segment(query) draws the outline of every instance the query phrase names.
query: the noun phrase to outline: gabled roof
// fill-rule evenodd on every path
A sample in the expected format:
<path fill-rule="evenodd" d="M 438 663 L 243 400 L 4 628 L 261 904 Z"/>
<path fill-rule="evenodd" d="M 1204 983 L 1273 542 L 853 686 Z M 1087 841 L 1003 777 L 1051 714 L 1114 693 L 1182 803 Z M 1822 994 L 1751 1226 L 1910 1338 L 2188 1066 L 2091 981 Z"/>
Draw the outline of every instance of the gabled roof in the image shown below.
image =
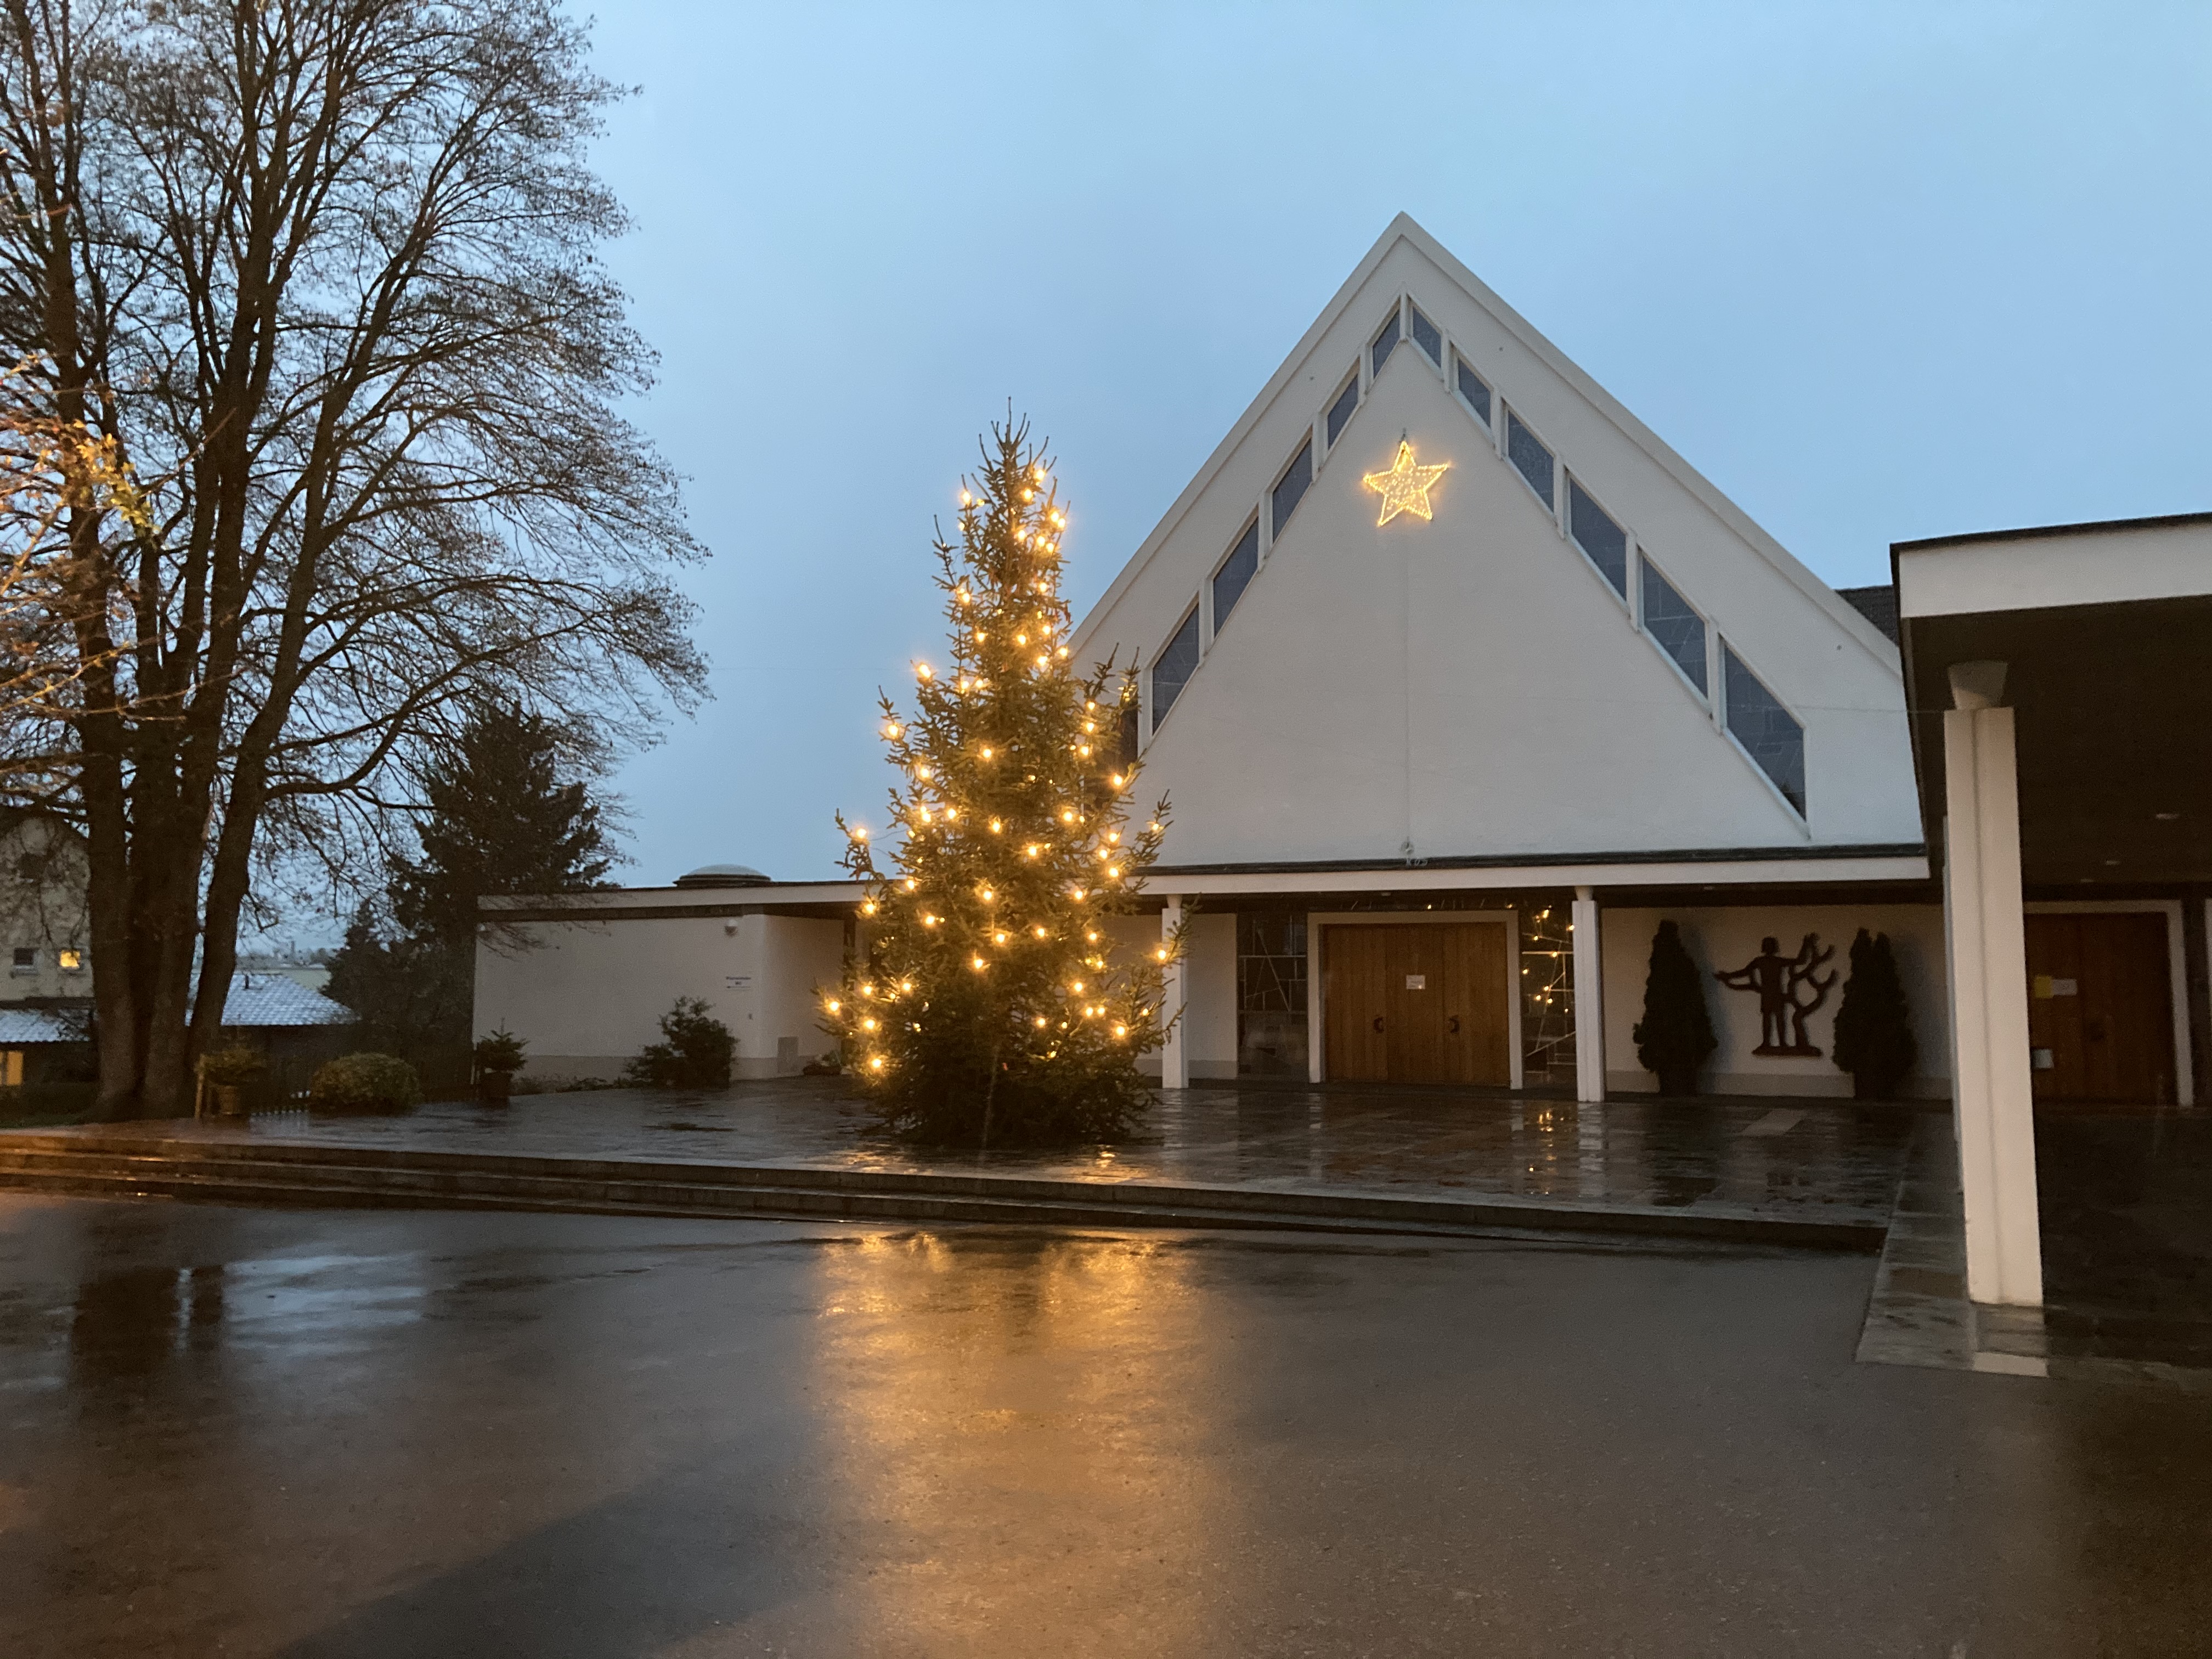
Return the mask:
<path fill-rule="evenodd" d="M 226 1028 L 280 1028 L 352 1024 L 357 1017 L 343 1006 L 279 974 L 241 972 L 234 975 L 222 1022 Z"/>
<path fill-rule="evenodd" d="M 1114 609 L 1279 398 L 1300 380 L 1318 348 L 1390 253 L 1401 243 L 1410 246 L 1561 379 L 1835 623 L 1873 658 L 1901 678 L 1894 647 L 1876 626 L 1843 599 L 1470 270 L 1406 213 L 1397 215 L 1080 623 L 1072 641 L 1077 660 L 1088 662 L 1099 647 L 1091 630 Z"/>

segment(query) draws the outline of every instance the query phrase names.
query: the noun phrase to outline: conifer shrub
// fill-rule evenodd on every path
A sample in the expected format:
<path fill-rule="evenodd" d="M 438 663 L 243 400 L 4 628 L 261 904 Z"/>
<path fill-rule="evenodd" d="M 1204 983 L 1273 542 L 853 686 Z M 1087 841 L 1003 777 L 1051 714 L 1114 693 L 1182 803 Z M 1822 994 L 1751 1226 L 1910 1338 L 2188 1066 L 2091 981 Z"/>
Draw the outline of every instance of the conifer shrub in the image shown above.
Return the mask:
<path fill-rule="evenodd" d="M 623 1081 L 635 1087 L 719 1089 L 730 1085 L 736 1041 L 726 1024 L 708 1012 L 708 1006 L 702 999 L 678 998 L 671 1012 L 659 1021 L 664 1041 L 646 1046 L 627 1067 Z"/>
<path fill-rule="evenodd" d="M 1643 1018 L 1632 1030 L 1640 1064 L 1657 1076 L 1662 1095 L 1695 1096 L 1699 1069 L 1718 1045 L 1705 1000 L 1704 976 L 1681 941 L 1677 923 L 1662 920 L 1655 934 L 1649 960 Z"/>
<path fill-rule="evenodd" d="M 1834 1022 L 1832 1056 L 1836 1066 L 1853 1076 L 1855 1097 L 1864 1099 L 1894 1099 L 1917 1060 L 1917 1043 L 1911 1027 L 1911 1012 L 1888 935 L 1860 928 L 1850 950 L 1850 974 Z"/>
<path fill-rule="evenodd" d="M 423 1097 L 416 1068 L 393 1055 L 373 1052 L 361 1052 L 338 1057 L 319 1066 L 311 1079 L 309 1099 L 313 1108 L 339 1112 L 400 1112 L 419 1103 Z"/>

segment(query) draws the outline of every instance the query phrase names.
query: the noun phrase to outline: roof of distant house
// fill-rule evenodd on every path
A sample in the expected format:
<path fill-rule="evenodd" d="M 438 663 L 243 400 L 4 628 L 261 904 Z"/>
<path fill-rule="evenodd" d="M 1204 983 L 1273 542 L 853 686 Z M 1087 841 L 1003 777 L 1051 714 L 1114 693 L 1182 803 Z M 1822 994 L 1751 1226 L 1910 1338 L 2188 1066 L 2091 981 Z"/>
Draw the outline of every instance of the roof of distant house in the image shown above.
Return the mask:
<path fill-rule="evenodd" d="M 11 1006 L 0 1007 L 0 1047 L 15 1047 L 82 1041 L 84 1030 L 62 1012 L 48 1008 Z"/>
<path fill-rule="evenodd" d="M 349 1024 L 356 1023 L 356 1015 L 339 1003 L 277 972 L 248 971 L 234 974 L 223 1021 L 226 1028 L 267 1028 Z"/>

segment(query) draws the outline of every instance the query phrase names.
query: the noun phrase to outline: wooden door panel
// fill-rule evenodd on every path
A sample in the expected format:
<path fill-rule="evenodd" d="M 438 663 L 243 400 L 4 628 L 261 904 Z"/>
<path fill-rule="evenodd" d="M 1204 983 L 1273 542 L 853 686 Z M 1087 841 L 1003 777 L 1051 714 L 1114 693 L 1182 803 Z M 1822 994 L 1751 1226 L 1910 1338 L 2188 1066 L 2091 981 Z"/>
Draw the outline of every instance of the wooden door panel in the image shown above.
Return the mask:
<path fill-rule="evenodd" d="M 1385 939 L 1387 987 L 1390 1005 L 1389 1024 L 1389 1074 L 1395 1082 L 1431 1082 L 1449 1080 L 1444 1068 L 1444 953 L 1439 936 L 1448 929 L 1417 925 L 1376 928 Z"/>
<path fill-rule="evenodd" d="M 1450 1017 L 1460 1028 L 1449 1037 L 1453 1045 L 1452 1080 L 1494 1086 L 1510 1084 L 1510 1012 L 1507 999 L 1507 943 L 1504 927 L 1480 925 L 1446 929 L 1453 937 Z"/>
<path fill-rule="evenodd" d="M 2030 914 L 2027 918 L 2030 1042 L 2049 1060 L 2031 1073 L 2034 1098 L 2055 1103 L 2169 1103 L 2173 1097 L 2172 1014 L 2166 916 L 2158 913 L 2085 913 L 2071 915 Z"/>
<path fill-rule="evenodd" d="M 1378 1019 L 1387 1022 L 1382 943 L 1377 929 L 1359 926 L 1323 928 L 1327 1058 L 1327 1074 L 1332 1080 L 1382 1081 L 1389 1078 L 1387 1035 L 1374 1029 Z"/>

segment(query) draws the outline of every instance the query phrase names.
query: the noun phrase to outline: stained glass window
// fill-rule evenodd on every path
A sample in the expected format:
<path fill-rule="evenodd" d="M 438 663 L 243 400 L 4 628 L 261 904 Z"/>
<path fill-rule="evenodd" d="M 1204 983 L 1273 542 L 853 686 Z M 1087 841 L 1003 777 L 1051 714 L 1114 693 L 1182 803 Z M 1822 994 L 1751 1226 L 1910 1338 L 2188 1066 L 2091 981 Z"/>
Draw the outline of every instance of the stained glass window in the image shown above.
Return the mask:
<path fill-rule="evenodd" d="M 1807 801 L 1803 728 L 1729 646 L 1723 646 L 1727 725 L 1730 732 L 1801 815 L 1805 814 Z"/>
<path fill-rule="evenodd" d="M 1412 337 L 1418 348 L 1435 363 L 1441 367 L 1442 362 L 1443 343 L 1441 333 L 1418 307 L 1409 303 L 1407 307 Z"/>
<path fill-rule="evenodd" d="M 1702 694 L 1708 690 L 1705 623 L 1648 559 L 1639 556 L 1639 579 L 1644 628 Z"/>
<path fill-rule="evenodd" d="M 1256 571 L 1258 558 L 1258 526 L 1255 520 L 1246 530 L 1212 578 L 1213 625 L 1217 635 Z"/>
<path fill-rule="evenodd" d="M 1577 480 L 1569 477 L 1569 529 L 1574 539 L 1620 596 L 1627 596 L 1626 534 L 1589 495 Z"/>
<path fill-rule="evenodd" d="M 1395 307 L 1385 325 L 1375 337 L 1370 349 L 1371 371 L 1376 374 L 1402 337 L 1400 315 Z"/>
<path fill-rule="evenodd" d="M 1271 491 L 1271 529 L 1273 537 L 1279 538 L 1285 526 L 1312 481 L 1312 446 L 1310 437 Z"/>
<path fill-rule="evenodd" d="M 1459 393 L 1486 426 L 1492 420 L 1491 390 L 1486 382 L 1474 371 L 1464 359 L 1456 360 L 1456 380 Z"/>
<path fill-rule="evenodd" d="M 1194 672 L 1199 658 L 1199 617 L 1194 606 L 1161 651 L 1152 669 L 1152 726 L 1156 732 Z"/>
<path fill-rule="evenodd" d="M 1509 459 L 1548 507 L 1554 501 L 1554 459 L 1550 451 L 1523 424 L 1518 416 L 1508 411 L 1507 453 Z"/>
<path fill-rule="evenodd" d="M 1356 410 L 1358 399 L 1358 384 L 1356 374 L 1346 384 L 1328 411 L 1325 429 L 1327 443 L 1333 447 L 1344 428 Z"/>

